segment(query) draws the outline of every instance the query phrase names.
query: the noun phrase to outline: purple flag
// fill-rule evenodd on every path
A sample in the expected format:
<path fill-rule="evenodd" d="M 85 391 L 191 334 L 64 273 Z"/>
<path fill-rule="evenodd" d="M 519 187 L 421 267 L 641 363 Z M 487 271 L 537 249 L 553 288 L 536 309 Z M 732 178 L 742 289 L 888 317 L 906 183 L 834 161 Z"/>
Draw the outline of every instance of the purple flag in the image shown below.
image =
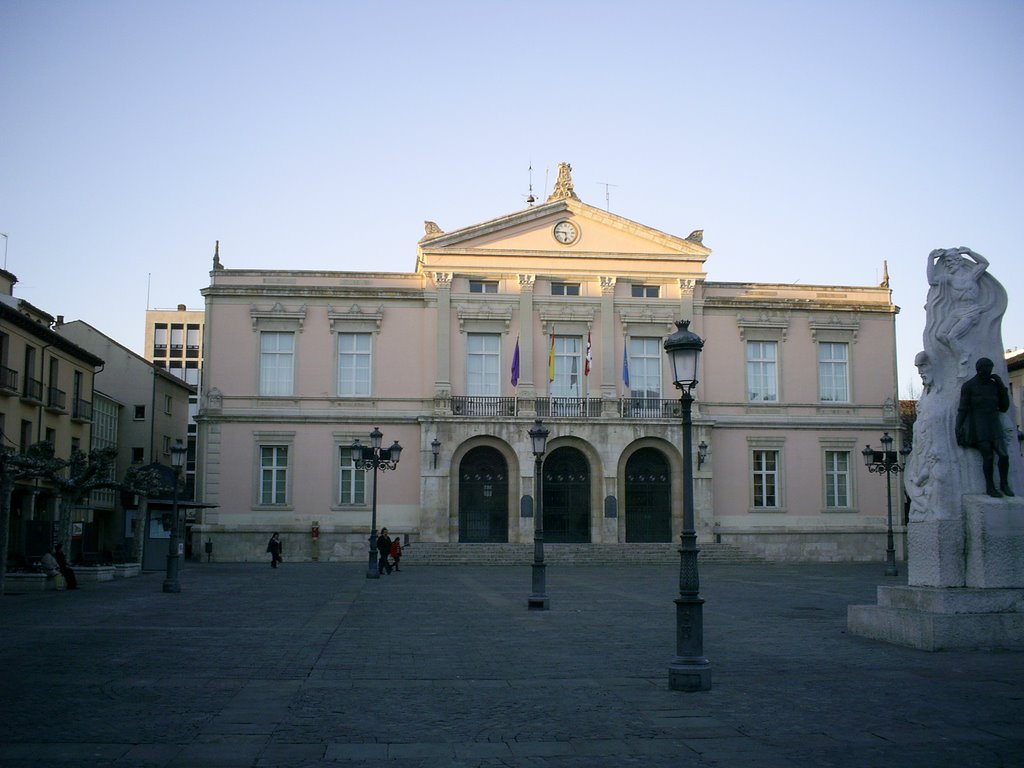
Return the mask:
<path fill-rule="evenodd" d="M 511 383 L 513 387 L 516 387 L 518 383 L 520 372 L 520 356 L 519 339 L 517 336 L 517 339 L 512 361 L 511 374 Z"/>

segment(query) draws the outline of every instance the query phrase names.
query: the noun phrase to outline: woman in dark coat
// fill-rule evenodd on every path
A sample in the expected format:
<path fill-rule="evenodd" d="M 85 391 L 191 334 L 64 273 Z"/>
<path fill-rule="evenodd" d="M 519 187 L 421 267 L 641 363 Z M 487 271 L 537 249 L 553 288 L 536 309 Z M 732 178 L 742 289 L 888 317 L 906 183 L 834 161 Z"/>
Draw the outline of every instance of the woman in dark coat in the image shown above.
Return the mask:
<path fill-rule="evenodd" d="M 54 555 L 61 573 L 64 576 L 68 590 L 77 589 L 77 579 L 74 572 L 69 565 L 63 551 L 62 545 L 58 544 L 55 548 Z"/>
<path fill-rule="evenodd" d="M 392 568 L 388 562 L 388 558 L 391 548 L 391 540 L 388 534 L 388 528 L 382 528 L 381 532 L 377 539 L 378 559 L 378 574 L 382 574 L 386 571 L 390 575 Z"/>
<path fill-rule="evenodd" d="M 267 551 L 272 555 L 271 566 L 276 569 L 278 563 L 283 561 L 281 556 L 282 550 L 282 543 L 278 532 L 274 532 L 267 546 Z"/>

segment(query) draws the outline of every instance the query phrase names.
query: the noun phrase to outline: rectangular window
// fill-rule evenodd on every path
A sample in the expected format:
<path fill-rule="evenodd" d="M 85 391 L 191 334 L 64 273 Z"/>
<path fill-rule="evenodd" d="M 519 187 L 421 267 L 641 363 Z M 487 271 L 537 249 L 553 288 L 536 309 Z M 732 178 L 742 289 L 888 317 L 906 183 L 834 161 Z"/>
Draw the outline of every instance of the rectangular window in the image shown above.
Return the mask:
<path fill-rule="evenodd" d="M 280 445 L 262 445 L 260 449 L 260 505 L 285 505 L 287 501 L 288 446 Z"/>
<path fill-rule="evenodd" d="M 662 339 L 650 337 L 634 337 L 629 340 L 630 395 L 634 398 L 661 399 L 661 361 L 664 354 L 662 350 Z"/>
<path fill-rule="evenodd" d="M 371 344 L 371 333 L 338 333 L 338 395 L 344 397 L 370 396 L 371 392 L 371 365 L 372 361 Z"/>
<path fill-rule="evenodd" d="M 826 342 L 818 343 L 819 378 L 820 400 L 824 402 L 849 402 L 848 375 L 848 355 L 849 347 L 848 343 Z"/>
<path fill-rule="evenodd" d="M 849 471 L 850 453 L 846 451 L 837 451 L 825 450 L 825 493 L 826 507 L 833 508 L 845 508 L 850 506 L 850 478 Z"/>
<path fill-rule="evenodd" d="M 365 505 L 366 487 L 366 471 L 358 468 L 354 465 L 352 449 L 348 446 L 339 446 L 339 488 L 338 501 L 339 505 Z"/>
<path fill-rule="evenodd" d="M 474 334 L 467 335 L 467 395 L 476 397 L 497 396 L 501 395 L 500 334 Z"/>
<path fill-rule="evenodd" d="M 580 296 L 580 284 L 576 283 L 571 283 L 555 282 L 551 284 L 551 295 L 558 296 Z"/>
<path fill-rule="evenodd" d="M 754 450 L 752 455 L 753 459 L 753 507 L 758 508 L 771 508 L 778 507 L 778 451 L 772 450 Z"/>
<path fill-rule="evenodd" d="M 33 425 L 31 421 L 26 420 L 22 420 L 20 430 L 20 443 L 19 447 L 21 453 L 25 453 L 32 443 L 33 435 Z"/>
<path fill-rule="evenodd" d="M 634 285 L 630 288 L 632 289 L 632 297 L 637 298 L 659 298 L 659 286 L 647 285 Z"/>
<path fill-rule="evenodd" d="M 137 421 L 140 420 L 144 420 L 146 417 L 146 405 L 135 405 L 133 419 Z"/>
<path fill-rule="evenodd" d="M 748 402 L 774 402 L 778 400 L 777 377 L 777 341 L 748 341 L 746 346 L 747 356 L 747 376 Z"/>
<path fill-rule="evenodd" d="M 154 349 L 153 351 L 154 357 L 166 357 L 167 353 L 168 337 L 168 326 L 164 323 L 159 323 L 154 325 Z"/>
<path fill-rule="evenodd" d="M 260 396 L 287 396 L 293 394 L 294 369 L 294 332 L 261 332 L 260 337 Z"/>
<path fill-rule="evenodd" d="M 194 324 L 188 324 L 186 328 L 186 345 L 188 349 L 192 349 L 199 350 L 199 336 L 200 330 L 198 325 Z"/>
<path fill-rule="evenodd" d="M 171 356 L 176 357 L 180 357 L 184 344 L 184 328 L 182 324 L 171 324 L 170 344 L 172 352 Z"/>
<path fill-rule="evenodd" d="M 171 395 L 164 395 L 164 413 L 168 415 L 172 415 L 172 405 L 173 401 Z"/>
<path fill-rule="evenodd" d="M 550 393 L 552 397 L 581 397 L 583 372 L 583 362 L 582 357 L 583 341 L 581 336 L 555 336 L 554 343 L 554 379 L 550 384 Z"/>
<path fill-rule="evenodd" d="M 140 464 L 144 462 L 145 458 L 145 449 L 142 447 L 131 447 L 131 460 L 132 464 Z"/>
<path fill-rule="evenodd" d="M 498 281 L 469 280 L 469 289 L 471 293 L 485 293 L 494 294 L 498 293 Z"/>

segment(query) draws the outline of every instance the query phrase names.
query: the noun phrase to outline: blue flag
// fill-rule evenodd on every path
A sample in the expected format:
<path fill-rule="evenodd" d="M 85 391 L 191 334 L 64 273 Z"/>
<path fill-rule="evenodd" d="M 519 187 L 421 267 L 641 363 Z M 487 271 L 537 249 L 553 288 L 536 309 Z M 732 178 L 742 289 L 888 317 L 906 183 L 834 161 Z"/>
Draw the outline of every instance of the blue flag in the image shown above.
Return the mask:
<path fill-rule="evenodd" d="M 627 389 L 630 387 L 629 368 L 627 345 L 624 341 L 623 367 L 622 372 L 624 385 Z"/>
<path fill-rule="evenodd" d="M 520 355 L 519 338 L 517 337 L 512 363 L 511 372 L 511 383 L 513 387 L 517 386 L 520 374 Z"/>

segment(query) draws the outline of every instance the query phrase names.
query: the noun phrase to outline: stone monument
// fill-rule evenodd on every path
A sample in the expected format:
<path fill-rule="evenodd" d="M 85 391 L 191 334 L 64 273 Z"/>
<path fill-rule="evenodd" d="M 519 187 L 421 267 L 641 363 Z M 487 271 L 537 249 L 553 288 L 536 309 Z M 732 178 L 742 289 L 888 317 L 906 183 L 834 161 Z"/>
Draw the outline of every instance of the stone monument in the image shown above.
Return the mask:
<path fill-rule="evenodd" d="M 990 385 L 995 393 L 1007 380 L 1000 325 L 1008 299 L 1002 285 L 988 271 L 989 261 L 967 247 L 932 250 L 927 261 L 928 292 L 922 350 L 915 359 L 923 384 L 914 430 L 913 449 L 907 461 L 904 482 L 911 505 L 908 529 L 908 586 L 879 586 L 878 604 L 848 607 L 848 628 L 852 633 L 927 650 L 962 648 L 1024 648 L 1024 497 L 1024 474 L 1012 405 L 990 414 L 1002 444 L 990 443 L 983 447 L 996 447 L 1006 489 L 1017 496 L 1000 492 L 1000 472 L 995 473 L 995 489 L 984 471 L 992 467 L 992 454 L 964 435 L 963 425 L 969 418 L 970 392 L 984 369 L 995 375 Z M 962 429 L 958 442 L 958 412 Z"/>

